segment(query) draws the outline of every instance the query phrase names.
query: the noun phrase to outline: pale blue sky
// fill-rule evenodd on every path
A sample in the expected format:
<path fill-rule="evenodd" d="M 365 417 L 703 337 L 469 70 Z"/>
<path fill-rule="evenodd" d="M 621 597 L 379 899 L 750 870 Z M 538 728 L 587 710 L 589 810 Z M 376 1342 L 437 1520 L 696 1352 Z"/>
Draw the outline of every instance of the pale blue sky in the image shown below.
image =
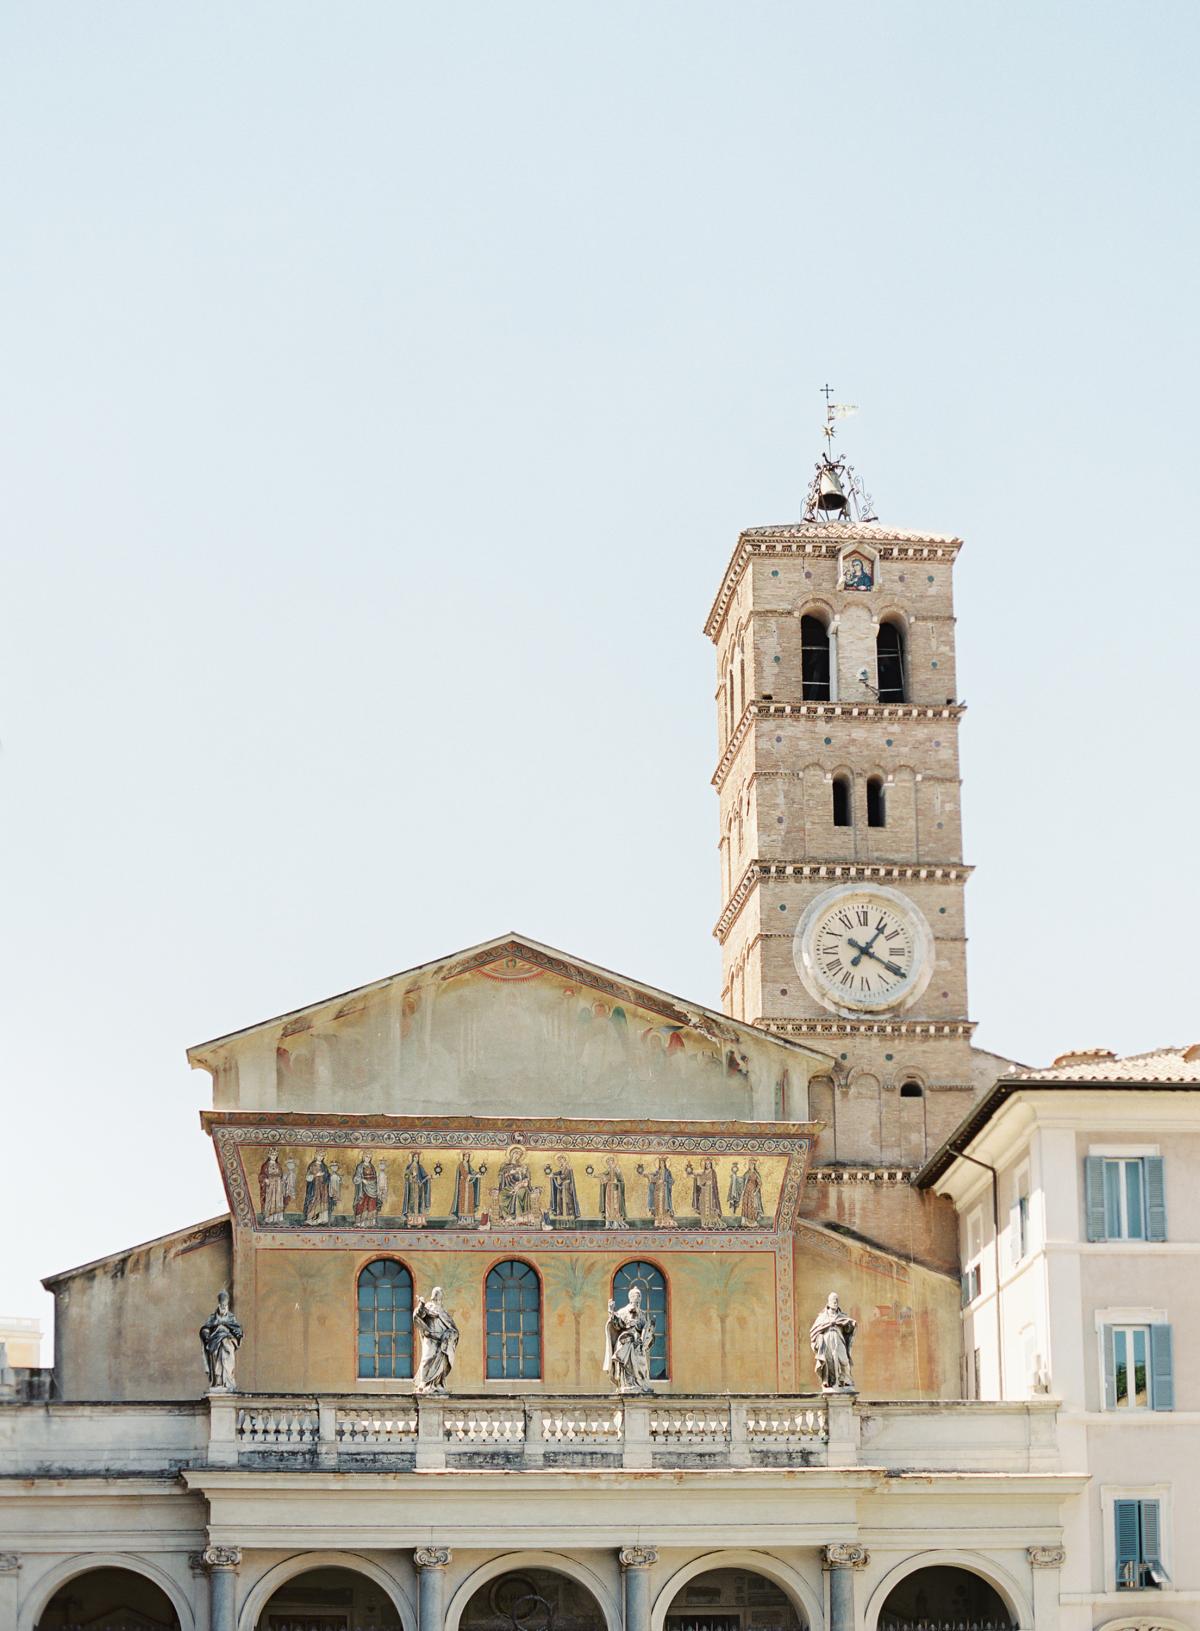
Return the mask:
<path fill-rule="evenodd" d="M 700 625 L 739 527 L 796 519 L 818 441 L 823 380 L 863 408 L 844 438 L 886 521 L 964 535 L 957 587 L 963 746 L 972 1008 L 981 1044 L 1040 1063 L 1064 1047 L 1200 1041 L 1194 968 L 1196 744 L 1197 10 L 1193 4 L 557 4 L 43 3 L 0 18 L 3 263 L 0 484 L 8 542 L 3 600 L 4 1048 L 9 1179 L 0 1310 L 49 1315 L 37 1278 L 224 1208 L 184 1046 L 512 928 L 714 1005 L 719 997 L 713 662 Z"/>

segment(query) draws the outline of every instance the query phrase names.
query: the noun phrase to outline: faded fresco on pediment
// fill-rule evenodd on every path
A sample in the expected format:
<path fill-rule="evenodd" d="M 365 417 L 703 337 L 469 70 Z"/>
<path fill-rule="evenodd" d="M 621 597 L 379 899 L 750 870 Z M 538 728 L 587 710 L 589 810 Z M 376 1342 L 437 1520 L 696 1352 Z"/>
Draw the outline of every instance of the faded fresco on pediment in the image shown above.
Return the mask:
<path fill-rule="evenodd" d="M 513 944 L 428 968 L 281 1022 L 273 1040 L 262 1028 L 220 1046 L 213 1057 L 217 1106 L 290 1110 L 525 1115 L 554 1110 L 576 1115 L 647 1115 L 669 1120 L 726 1115 L 749 1119 L 803 1117 L 811 1053 L 752 1032 L 705 1010 L 682 1007 L 603 973 Z"/>

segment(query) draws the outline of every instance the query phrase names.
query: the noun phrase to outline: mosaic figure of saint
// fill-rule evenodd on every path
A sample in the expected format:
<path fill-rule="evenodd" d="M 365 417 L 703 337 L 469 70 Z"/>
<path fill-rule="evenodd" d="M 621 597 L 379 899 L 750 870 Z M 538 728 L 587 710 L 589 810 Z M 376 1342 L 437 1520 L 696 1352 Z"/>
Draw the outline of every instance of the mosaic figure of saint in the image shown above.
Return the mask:
<path fill-rule="evenodd" d="M 498 1209 L 502 1219 L 523 1221 L 530 1217 L 534 1197 L 532 1192 L 530 1175 L 523 1146 L 513 1146 L 509 1150 L 504 1162 L 500 1167 L 497 1179 Z"/>
<path fill-rule="evenodd" d="M 599 1208 L 606 1229 L 624 1227 L 627 1223 L 624 1179 L 615 1156 L 606 1157 L 604 1170 L 600 1176 L 600 1187 Z"/>
<path fill-rule="evenodd" d="M 653 1225 L 660 1228 L 672 1228 L 677 1226 L 673 1208 L 673 1176 L 666 1156 L 658 1156 L 654 1167 L 647 1176 L 647 1206 Z"/>
<path fill-rule="evenodd" d="M 578 1221 L 580 1214 L 574 1174 L 568 1158 L 563 1152 L 557 1156 L 556 1165 L 550 1176 L 551 1221 L 557 1224 L 572 1224 Z"/>
<path fill-rule="evenodd" d="M 479 1208 L 480 1194 L 480 1174 L 473 1169 L 470 1151 L 462 1151 L 455 1171 L 451 1214 L 459 1224 L 474 1226 Z"/>
<path fill-rule="evenodd" d="M 421 1161 L 421 1151 L 413 1150 L 403 1174 L 403 1194 L 402 1209 L 407 1227 L 424 1227 L 430 1205 L 431 1181 Z"/>
<path fill-rule="evenodd" d="M 764 1221 L 764 1211 L 762 1201 L 762 1181 L 755 1156 L 748 1157 L 747 1169 L 740 1182 L 738 1196 L 734 1211 L 744 1226 L 760 1226 Z"/>
<path fill-rule="evenodd" d="M 369 1152 L 364 1151 L 353 1173 L 355 1225 L 366 1226 L 373 1222 L 382 1211 L 386 1196 L 386 1171 L 374 1162 Z"/>
<path fill-rule="evenodd" d="M 723 1220 L 722 1206 L 719 1188 L 719 1177 L 711 1158 L 705 1157 L 700 1172 L 693 1174 L 692 1206 L 698 1216 L 701 1228 L 721 1227 Z"/>
<path fill-rule="evenodd" d="M 306 1224 L 326 1224 L 330 1221 L 332 1200 L 329 1168 L 326 1163 L 323 1150 L 318 1150 L 306 1170 L 306 1180 L 304 1210 L 304 1220 Z"/>
<path fill-rule="evenodd" d="M 271 1149 L 266 1161 L 260 1166 L 258 1178 L 261 1208 L 261 1220 L 263 1224 L 280 1224 L 284 1222 L 287 1203 L 295 1197 L 295 1166 L 290 1161 L 285 1169 L 280 1163 L 277 1150 Z"/>

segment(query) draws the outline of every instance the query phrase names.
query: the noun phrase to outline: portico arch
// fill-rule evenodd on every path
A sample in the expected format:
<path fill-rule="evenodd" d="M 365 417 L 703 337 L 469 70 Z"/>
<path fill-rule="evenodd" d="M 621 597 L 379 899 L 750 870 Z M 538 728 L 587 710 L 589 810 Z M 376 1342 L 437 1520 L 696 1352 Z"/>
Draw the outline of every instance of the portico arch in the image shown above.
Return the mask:
<path fill-rule="evenodd" d="M 1000 1598 L 1018 1631 L 1034 1631 L 1032 1604 L 1013 1576 L 992 1560 L 967 1552 L 951 1550 L 930 1550 L 912 1555 L 899 1563 L 877 1584 L 866 1605 L 863 1623 L 867 1631 L 877 1631 L 880 1615 L 892 1591 L 908 1577 L 924 1569 L 937 1568 L 957 1569 L 976 1576 L 992 1588 Z"/>
<path fill-rule="evenodd" d="M 314 1570 L 336 1568 L 359 1574 L 373 1582 L 391 1601 L 405 1631 L 417 1631 L 417 1617 L 411 1598 L 399 1580 L 377 1562 L 355 1553 L 331 1550 L 296 1553 L 267 1570 L 248 1591 L 238 1614 L 238 1631 L 256 1631 L 258 1619 L 275 1593 L 294 1578 Z"/>
<path fill-rule="evenodd" d="M 103 1552 L 74 1555 L 56 1564 L 41 1576 L 18 1613 L 17 1631 L 34 1631 L 60 1588 L 81 1577 L 98 1570 L 123 1570 L 142 1577 L 158 1587 L 168 1599 L 177 1617 L 181 1631 L 196 1631 L 193 1609 L 184 1590 L 178 1582 L 158 1564 L 137 1555 Z"/>
<path fill-rule="evenodd" d="M 820 1596 L 794 1568 L 769 1554 L 741 1549 L 713 1551 L 698 1557 L 675 1572 L 660 1589 L 655 1597 L 651 1619 L 651 1631 L 664 1631 L 667 1614 L 684 1587 L 698 1576 L 722 1569 L 735 1569 L 758 1574 L 771 1581 L 787 1596 L 798 1615 L 811 1631 L 822 1631 L 824 1619 Z"/>
<path fill-rule="evenodd" d="M 542 1569 L 558 1573 L 575 1581 L 590 1593 L 601 1610 L 608 1631 L 623 1631 L 623 1619 L 620 1604 L 601 1577 L 588 1567 L 571 1558 L 553 1552 L 532 1550 L 500 1554 L 475 1570 L 456 1590 L 446 1610 L 444 1631 L 458 1631 L 462 1616 L 467 1606 L 481 1587 L 504 1575 L 530 1569 Z"/>

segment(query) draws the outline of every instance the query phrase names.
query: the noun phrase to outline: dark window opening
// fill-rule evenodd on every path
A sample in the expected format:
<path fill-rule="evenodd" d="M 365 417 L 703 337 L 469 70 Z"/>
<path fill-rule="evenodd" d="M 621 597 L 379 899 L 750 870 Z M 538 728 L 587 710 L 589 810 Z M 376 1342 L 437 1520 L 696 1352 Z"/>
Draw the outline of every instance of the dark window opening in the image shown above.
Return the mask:
<path fill-rule="evenodd" d="M 923 1097 L 923 1090 L 920 1084 L 913 1081 L 908 1081 L 903 1083 L 900 1089 L 900 1097 L 914 1099 Z"/>
<path fill-rule="evenodd" d="M 830 643 L 828 631 L 818 617 L 806 615 L 801 620 L 802 700 L 830 701 Z"/>
<path fill-rule="evenodd" d="M 838 827 L 848 827 L 852 825 L 851 806 L 851 791 L 849 777 L 839 776 L 834 778 L 832 785 L 833 824 Z"/>
<path fill-rule="evenodd" d="M 900 628 L 894 623 L 886 622 L 880 625 L 877 637 L 877 659 L 878 693 L 880 702 L 902 702 L 906 700 L 904 639 Z"/>
<path fill-rule="evenodd" d="M 886 824 L 885 790 L 882 778 L 872 777 L 867 781 L 867 814 L 868 826 L 882 829 Z"/>

